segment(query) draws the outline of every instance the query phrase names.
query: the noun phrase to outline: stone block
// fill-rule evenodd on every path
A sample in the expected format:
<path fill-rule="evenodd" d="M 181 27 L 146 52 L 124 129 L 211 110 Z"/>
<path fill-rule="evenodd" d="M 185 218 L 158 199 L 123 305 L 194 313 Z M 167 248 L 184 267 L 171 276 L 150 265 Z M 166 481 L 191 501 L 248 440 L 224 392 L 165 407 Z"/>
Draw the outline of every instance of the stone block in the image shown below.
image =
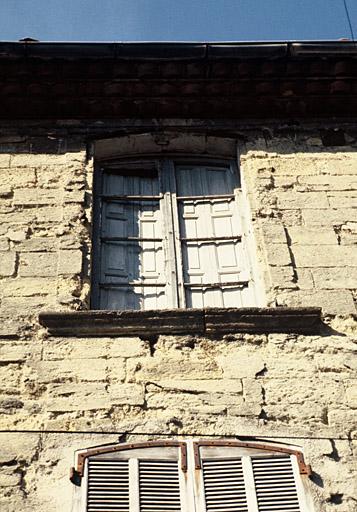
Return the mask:
<path fill-rule="evenodd" d="M 337 158 L 333 158 L 333 156 L 329 154 L 328 158 L 321 159 L 319 163 L 320 169 L 320 174 L 335 175 L 356 175 L 356 168 L 357 164 L 356 159 L 351 156 L 353 155 L 348 155 L 348 157 Z"/>
<path fill-rule="evenodd" d="M 348 176 L 333 176 L 325 174 L 324 175 L 314 176 L 301 176 L 298 181 L 300 185 L 302 185 L 303 190 L 310 189 L 308 190 L 325 191 L 338 190 L 345 191 L 343 190 L 350 191 L 357 188 L 357 176 L 350 175 Z"/>
<path fill-rule="evenodd" d="M 329 204 L 331 208 L 357 208 L 357 190 L 351 193 L 347 192 L 339 192 L 341 193 L 335 192 L 334 194 L 328 193 L 328 198 Z"/>
<path fill-rule="evenodd" d="M 292 245 L 332 245 L 337 244 L 337 236 L 332 228 L 328 228 L 323 229 L 303 227 L 297 226 L 289 226 L 288 231 L 289 237 Z"/>
<path fill-rule="evenodd" d="M 269 265 L 276 266 L 290 266 L 292 263 L 290 253 L 287 244 L 274 244 L 266 246 L 266 250 L 267 254 L 267 258 Z"/>
<path fill-rule="evenodd" d="M 144 405 L 144 387 L 136 384 L 118 383 L 119 384 L 110 385 L 108 388 L 108 392 L 110 396 L 110 400 L 111 404 L 116 405 Z"/>
<path fill-rule="evenodd" d="M 298 226 L 302 224 L 302 214 L 301 210 L 293 209 L 291 210 L 283 210 L 279 211 L 275 210 L 275 215 L 279 216 L 279 217 L 282 222 L 286 227 L 291 226 Z M 311 212 L 316 210 L 304 210 L 307 212 Z"/>
<path fill-rule="evenodd" d="M 11 167 L 36 167 L 44 165 L 55 165 L 55 166 L 68 164 L 67 158 L 65 154 L 58 155 L 52 154 L 45 154 L 41 153 L 37 154 L 30 154 L 16 154 L 11 157 Z"/>
<path fill-rule="evenodd" d="M 263 409 L 259 403 L 251 403 L 243 402 L 243 403 L 237 406 L 233 406 L 228 408 L 227 410 L 227 414 L 231 416 L 236 416 L 248 418 L 251 417 L 257 418 Z"/>
<path fill-rule="evenodd" d="M 329 204 L 326 193 L 322 192 L 293 192 L 287 191 L 278 195 L 277 205 L 278 209 L 313 209 L 328 208 Z"/>
<path fill-rule="evenodd" d="M 296 269 L 295 270 L 297 278 L 297 279 L 296 283 L 298 288 L 301 290 L 310 290 L 314 288 L 315 288 L 315 284 L 313 280 L 312 273 L 310 269 L 300 268 Z"/>
<path fill-rule="evenodd" d="M 71 397 L 71 399 L 65 398 L 51 399 L 46 402 L 46 410 L 50 412 L 59 413 L 67 413 L 81 411 L 89 411 L 108 410 L 111 405 L 108 396 L 102 396 L 96 392 L 95 394 L 89 395 Z"/>
<path fill-rule="evenodd" d="M 48 361 L 78 359 L 96 359 L 100 358 L 107 359 L 109 352 L 109 341 L 104 338 L 57 338 L 59 339 L 51 338 L 51 343 L 44 345 L 43 352 L 43 359 Z M 122 340 L 118 340 L 120 344 Z"/>
<path fill-rule="evenodd" d="M 357 379 L 354 380 L 346 381 L 345 385 L 346 387 L 346 393 L 347 403 L 351 408 L 356 409 L 357 409 Z"/>
<path fill-rule="evenodd" d="M 9 240 L 6 238 L 0 238 L 0 251 L 8 251 L 9 247 Z"/>
<path fill-rule="evenodd" d="M 26 188 L 22 188 L 20 189 L 15 189 L 14 193 L 14 197 L 13 204 L 16 206 L 28 206 L 41 205 L 62 204 L 63 194 L 62 189 L 42 189 L 36 188 L 32 189 Z"/>
<path fill-rule="evenodd" d="M 0 154 L 0 168 L 6 168 L 10 167 L 10 155 L 8 154 Z"/>
<path fill-rule="evenodd" d="M 357 255 L 354 247 L 333 245 L 327 245 L 320 247 L 294 245 L 293 251 L 296 267 L 303 267 L 307 268 L 318 267 L 357 267 Z"/>
<path fill-rule="evenodd" d="M 356 267 L 321 268 L 312 269 L 312 273 L 316 289 L 357 289 L 357 264 Z"/>
<path fill-rule="evenodd" d="M 232 351 L 231 353 L 226 355 L 217 357 L 217 362 L 222 369 L 223 373 L 225 379 L 231 379 L 254 378 L 256 374 L 263 370 L 265 366 L 264 361 L 261 357 L 254 355 L 246 355 L 240 351 Z"/>
<path fill-rule="evenodd" d="M 254 378 L 243 378 L 243 394 L 245 403 L 250 404 L 262 405 L 263 400 L 263 391 L 262 382 Z"/>
<path fill-rule="evenodd" d="M 13 468 L 8 468 L 6 467 L 1 469 L 0 476 L 0 488 L 9 487 L 14 487 L 20 485 L 21 477 L 20 473 L 15 473 Z"/>
<path fill-rule="evenodd" d="M 294 271 L 293 267 L 289 266 L 283 267 L 279 267 L 269 266 L 269 273 L 271 281 L 272 287 L 274 289 L 280 288 L 281 289 L 296 289 L 297 287 Z"/>
<path fill-rule="evenodd" d="M 294 176 L 292 177 L 307 175 L 318 175 L 320 171 L 318 163 L 313 157 L 304 158 L 300 158 L 298 155 L 294 155 L 294 158 L 288 157 L 283 157 L 278 159 L 270 160 L 270 163 L 274 169 L 274 179 L 278 176 Z"/>
<path fill-rule="evenodd" d="M 140 359 L 128 359 L 127 366 L 129 377 L 139 382 L 151 381 L 159 375 L 161 379 L 167 378 L 176 380 L 180 379 L 184 380 L 197 379 L 205 379 L 221 378 L 222 371 L 217 363 L 211 359 L 203 358 L 198 359 L 195 355 L 188 357 L 181 354 L 177 351 L 168 356 Z"/>
<path fill-rule="evenodd" d="M 43 206 L 36 209 L 36 222 L 47 223 L 60 222 L 62 219 L 63 215 L 63 211 L 62 207 L 52 206 Z"/>
<path fill-rule="evenodd" d="M 95 381 L 106 381 L 109 362 L 105 360 L 99 359 L 93 365 L 93 360 L 88 358 L 89 359 L 81 359 L 57 361 L 56 362 L 48 361 L 44 361 L 40 363 L 35 363 L 30 366 L 37 371 L 39 382 L 59 382 L 68 380 L 81 381 L 86 381 L 90 382 Z"/>
<path fill-rule="evenodd" d="M 0 277 L 9 277 L 15 274 L 16 262 L 16 253 L 12 252 L 0 252 Z"/>
<path fill-rule="evenodd" d="M 5 187 L 15 188 L 33 187 L 36 183 L 36 175 L 34 169 L 24 167 L 24 168 L 9 169 L 5 169 L 0 171 L 1 184 Z"/>
<path fill-rule="evenodd" d="M 130 338 L 115 338 L 110 340 L 108 350 L 109 356 L 114 358 L 121 357 L 125 358 L 138 357 L 145 355 L 149 352 L 149 345 L 143 341 L 135 337 Z"/>
<path fill-rule="evenodd" d="M 2 292 L 5 297 L 29 297 L 37 295 L 47 295 L 56 294 L 56 279 L 37 278 L 23 277 L 22 278 L 12 279 L 2 282 Z"/>
<path fill-rule="evenodd" d="M 302 210 L 302 220 L 306 226 L 317 227 L 340 225 L 350 221 L 351 222 L 357 222 L 357 209 L 351 208 L 345 208 L 333 209 L 329 209 L 313 210 Z"/>
<path fill-rule="evenodd" d="M 281 188 L 284 189 L 292 189 L 297 183 L 297 176 L 274 176 L 274 183 L 275 187 Z"/>
<path fill-rule="evenodd" d="M 356 410 L 350 410 L 342 408 L 331 408 L 328 413 L 328 422 L 331 427 L 336 429 L 336 434 L 340 436 L 342 434 L 346 434 L 348 435 L 350 431 L 356 428 Z"/>
<path fill-rule="evenodd" d="M 6 235 L 11 241 L 15 242 L 19 242 L 24 241 L 27 237 L 29 232 L 29 228 L 22 228 L 20 229 L 11 229 L 7 231 Z"/>
<path fill-rule="evenodd" d="M 31 348 L 28 344 L 18 345 L 11 345 L 7 343 L 0 346 L 0 361 L 4 364 L 17 363 L 21 363 L 26 361 L 31 355 Z"/>
<path fill-rule="evenodd" d="M 38 448 L 41 435 L 28 433 L 23 435 L 16 433 L 6 433 L 0 432 L 0 464 L 9 464 L 15 461 L 28 461 L 29 464 L 34 458 L 38 452 Z"/>
<path fill-rule="evenodd" d="M 33 253 L 24 253 L 20 255 L 19 275 L 23 277 L 51 277 L 57 275 L 57 253 L 38 252 Z"/>
<path fill-rule="evenodd" d="M 49 253 L 52 251 L 57 251 L 58 241 L 55 237 L 44 237 L 34 236 L 34 237 L 21 241 L 17 242 L 15 247 L 17 251 L 21 253 L 26 252 L 30 252 L 34 253 L 43 252 Z"/>
<path fill-rule="evenodd" d="M 7 185 L 8 186 L 0 186 L 0 198 L 9 198 L 12 194 L 12 189 L 11 187 Z"/>
<path fill-rule="evenodd" d="M 74 203 L 79 203 L 83 204 L 85 201 L 85 191 L 83 190 L 70 190 L 72 191 L 67 191 L 65 192 L 63 200 L 65 204 Z"/>
<path fill-rule="evenodd" d="M 323 314 L 329 314 L 344 315 L 355 314 L 356 310 L 351 292 L 348 290 L 332 290 L 328 292 L 324 291 L 317 291 L 299 290 L 299 291 L 280 293 L 276 298 L 278 306 L 284 306 L 297 307 L 301 306 L 308 307 L 321 307 L 323 311 Z"/>
<path fill-rule="evenodd" d="M 49 383 L 47 387 L 47 391 L 49 398 L 67 397 L 70 401 L 72 397 L 83 397 L 91 395 L 106 396 L 106 385 L 98 382 L 88 382 L 82 381 L 84 382 Z"/>
<path fill-rule="evenodd" d="M 280 223 L 272 223 L 264 222 L 261 227 L 262 229 L 264 239 L 267 244 L 286 244 L 287 240 L 285 231 L 284 226 Z"/>
<path fill-rule="evenodd" d="M 164 380 L 159 380 L 155 382 L 160 388 L 164 388 L 166 391 L 189 392 L 199 394 L 221 393 L 224 394 L 241 395 L 243 392 L 242 384 L 240 379 L 232 378 L 225 378 L 223 379 L 201 380 L 170 380 L 172 379 Z"/>
<path fill-rule="evenodd" d="M 83 256 L 81 250 L 61 250 L 59 254 L 58 275 L 73 275 L 80 274 L 82 270 L 82 262 Z"/>

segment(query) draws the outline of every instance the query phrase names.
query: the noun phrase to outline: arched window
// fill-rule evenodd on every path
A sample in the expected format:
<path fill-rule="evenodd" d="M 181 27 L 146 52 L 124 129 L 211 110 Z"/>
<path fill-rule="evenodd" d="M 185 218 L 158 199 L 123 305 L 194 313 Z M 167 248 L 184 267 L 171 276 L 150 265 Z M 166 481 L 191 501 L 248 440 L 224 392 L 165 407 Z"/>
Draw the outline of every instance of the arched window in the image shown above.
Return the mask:
<path fill-rule="evenodd" d="M 71 481 L 77 485 L 75 512 L 237 512 L 305 512 L 314 510 L 307 496 L 304 480 L 311 471 L 304 461 L 302 453 L 293 447 L 279 445 L 233 441 L 154 441 L 145 443 L 108 445 L 80 451 L 77 455 L 76 468 L 72 470 Z"/>

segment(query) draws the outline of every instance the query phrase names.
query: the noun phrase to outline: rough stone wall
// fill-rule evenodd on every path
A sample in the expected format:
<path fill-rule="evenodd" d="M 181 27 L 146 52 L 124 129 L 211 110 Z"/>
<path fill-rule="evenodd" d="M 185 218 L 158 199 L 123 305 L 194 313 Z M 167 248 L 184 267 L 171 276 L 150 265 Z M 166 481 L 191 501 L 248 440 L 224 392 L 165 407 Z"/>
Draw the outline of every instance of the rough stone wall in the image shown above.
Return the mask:
<path fill-rule="evenodd" d="M 0 155 L 0 292 L 1 298 L 0 355 L 0 510 L 70 512 L 73 491 L 67 475 L 76 449 L 116 441 L 120 432 L 122 441 L 181 436 L 254 436 L 301 445 L 315 473 L 309 485 L 318 511 L 353 512 L 357 498 L 353 475 L 356 450 L 356 329 L 354 304 L 357 276 L 356 236 L 357 156 L 353 146 L 334 149 L 323 147 L 319 136 L 311 134 L 299 137 L 264 139 L 258 136 L 239 146 L 243 177 L 250 202 L 260 268 L 264 276 L 269 305 L 322 305 L 325 315 L 325 326 L 317 336 L 271 334 L 261 335 L 230 334 L 218 339 L 163 336 L 149 340 L 134 338 L 54 338 L 37 324 L 39 309 L 80 309 L 89 308 L 92 160 L 85 146 L 57 154 L 17 152 L 15 146 Z"/>

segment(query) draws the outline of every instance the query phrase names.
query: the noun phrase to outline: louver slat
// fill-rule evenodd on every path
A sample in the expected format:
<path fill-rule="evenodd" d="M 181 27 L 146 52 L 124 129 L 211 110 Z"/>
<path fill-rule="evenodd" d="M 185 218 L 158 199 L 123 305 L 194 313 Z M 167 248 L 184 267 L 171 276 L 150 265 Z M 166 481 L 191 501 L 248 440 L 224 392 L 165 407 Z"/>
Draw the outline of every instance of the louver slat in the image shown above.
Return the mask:
<path fill-rule="evenodd" d="M 179 478 L 178 465 L 177 461 L 139 461 L 139 484 L 140 506 L 140 512 L 180 512 L 181 508 Z"/>
<path fill-rule="evenodd" d="M 88 459 L 88 479 L 87 502 L 87 512 L 129 512 L 129 474 L 128 461 L 122 460 L 115 461 L 111 460 L 92 460 Z"/>
<path fill-rule="evenodd" d="M 291 460 L 289 456 L 269 457 L 257 457 L 251 457 L 259 512 L 269 512 L 274 511 L 285 512 L 300 512 L 296 486 L 293 471 Z"/>
<path fill-rule="evenodd" d="M 243 471 L 241 459 L 231 459 L 223 460 L 202 460 L 204 487 L 206 507 L 207 512 L 244 512 L 248 511 L 245 486 L 244 484 Z"/>

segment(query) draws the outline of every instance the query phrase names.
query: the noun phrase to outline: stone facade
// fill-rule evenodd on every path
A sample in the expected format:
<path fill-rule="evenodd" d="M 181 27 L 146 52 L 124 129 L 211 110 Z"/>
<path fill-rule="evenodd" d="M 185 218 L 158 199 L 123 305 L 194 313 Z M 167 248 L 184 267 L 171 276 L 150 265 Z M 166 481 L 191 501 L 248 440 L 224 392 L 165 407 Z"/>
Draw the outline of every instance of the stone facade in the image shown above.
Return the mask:
<path fill-rule="evenodd" d="M 0 292 L 1 310 L 0 341 L 1 385 L 0 408 L 0 507 L 3 512 L 26 511 L 71 512 L 73 489 L 67 475 L 77 449 L 122 440 L 134 441 L 178 437 L 255 437 L 300 445 L 314 473 L 308 484 L 317 511 L 354 512 L 357 502 L 355 479 L 357 385 L 356 379 L 357 219 L 357 145 L 352 126 L 346 128 L 348 145 L 333 147 L 324 146 L 318 130 L 308 125 L 299 131 L 274 128 L 238 130 L 236 137 L 186 135 L 172 132 L 159 141 L 160 152 L 205 154 L 217 143 L 225 154 L 238 154 L 247 204 L 246 212 L 254 232 L 258 266 L 267 306 L 322 306 L 325 321 L 318 335 L 233 333 L 208 339 L 197 336 L 118 337 L 64 338 L 53 337 L 38 323 L 39 310 L 81 310 L 90 308 L 92 204 L 94 159 L 97 151 L 87 126 L 62 123 L 57 132 L 40 130 L 33 141 L 30 129 L 20 136 L 12 125 L 0 140 Z M 152 135 L 118 137 L 115 142 L 117 151 L 145 152 L 145 144 Z"/>

